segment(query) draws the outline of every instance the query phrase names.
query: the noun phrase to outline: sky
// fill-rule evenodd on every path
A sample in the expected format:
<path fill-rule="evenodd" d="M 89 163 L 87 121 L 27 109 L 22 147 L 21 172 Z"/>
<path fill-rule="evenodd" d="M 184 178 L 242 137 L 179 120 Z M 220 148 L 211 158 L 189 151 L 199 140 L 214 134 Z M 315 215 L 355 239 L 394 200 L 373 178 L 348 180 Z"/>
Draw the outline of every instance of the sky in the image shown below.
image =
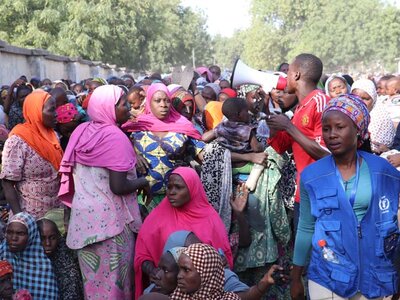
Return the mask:
<path fill-rule="evenodd" d="M 204 11 L 207 21 L 208 31 L 210 35 L 214 36 L 219 34 L 225 37 L 231 37 L 235 30 L 250 27 L 250 15 L 249 17 L 250 0 L 182 0 L 181 2 L 183 6 L 188 6 L 194 9 L 199 9 Z"/>

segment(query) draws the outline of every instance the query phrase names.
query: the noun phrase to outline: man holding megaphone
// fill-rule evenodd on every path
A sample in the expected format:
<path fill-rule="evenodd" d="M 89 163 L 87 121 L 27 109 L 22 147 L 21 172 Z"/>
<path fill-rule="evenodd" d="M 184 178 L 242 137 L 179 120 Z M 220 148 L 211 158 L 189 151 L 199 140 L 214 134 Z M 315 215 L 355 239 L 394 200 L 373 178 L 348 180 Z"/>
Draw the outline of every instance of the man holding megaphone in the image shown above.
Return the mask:
<path fill-rule="evenodd" d="M 321 91 L 317 89 L 318 82 L 322 74 L 323 64 L 319 58 L 311 54 L 299 54 L 289 66 L 287 77 L 287 90 L 289 94 L 296 94 L 299 103 L 295 111 L 293 119 L 289 120 L 284 114 L 267 116 L 267 122 L 271 130 L 271 137 L 268 142 L 278 153 L 282 153 L 291 148 L 292 150 L 297 172 L 297 187 L 295 198 L 295 231 L 297 228 L 299 213 L 299 203 L 300 199 L 299 190 L 299 182 L 300 174 L 306 166 L 319 159 L 329 154 L 322 139 L 322 111 L 330 98 Z"/>

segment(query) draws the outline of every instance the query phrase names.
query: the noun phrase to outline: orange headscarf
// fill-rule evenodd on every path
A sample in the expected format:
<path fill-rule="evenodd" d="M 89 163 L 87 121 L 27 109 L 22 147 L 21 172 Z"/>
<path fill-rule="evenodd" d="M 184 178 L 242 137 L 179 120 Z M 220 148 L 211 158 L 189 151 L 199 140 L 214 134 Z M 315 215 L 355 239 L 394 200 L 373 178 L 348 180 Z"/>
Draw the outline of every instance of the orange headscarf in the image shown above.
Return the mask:
<path fill-rule="evenodd" d="M 59 143 L 59 141 L 54 130 L 43 125 L 42 113 L 44 105 L 51 96 L 45 91 L 38 89 L 27 96 L 23 105 L 23 115 L 26 123 L 16 125 L 10 133 L 9 136 L 16 135 L 20 137 L 44 159 L 50 162 L 58 172 L 60 165 L 63 153 Z"/>
<path fill-rule="evenodd" d="M 211 130 L 215 128 L 223 119 L 222 108 L 223 102 L 215 101 L 209 101 L 205 107 L 204 112 L 206 126 L 207 130 Z"/>

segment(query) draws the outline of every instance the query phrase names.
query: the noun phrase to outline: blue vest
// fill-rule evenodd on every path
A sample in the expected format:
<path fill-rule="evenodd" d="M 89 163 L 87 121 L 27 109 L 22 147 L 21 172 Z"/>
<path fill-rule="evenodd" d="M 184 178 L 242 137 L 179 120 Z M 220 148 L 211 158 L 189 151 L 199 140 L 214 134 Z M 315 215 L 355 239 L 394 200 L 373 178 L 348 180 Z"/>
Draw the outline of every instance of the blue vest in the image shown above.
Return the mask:
<path fill-rule="evenodd" d="M 303 184 L 310 198 L 312 216 L 316 217 L 315 230 L 312 240 L 312 251 L 308 274 L 309 279 L 314 281 L 332 291 L 339 296 L 347 298 L 354 296 L 358 291 L 368 298 L 375 298 L 394 294 L 397 290 L 397 284 L 398 278 L 392 262 L 399 235 L 397 214 L 400 191 L 400 173 L 385 160 L 365 152 L 359 151 L 359 154 L 367 164 L 370 172 L 372 188 L 372 197 L 366 214 L 359 223 L 347 196 L 337 177 L 332 156 L 326 157 L 308 166 L 301 175 Z M 327 247 L 333 250 L 339 261 L 339 265 L 323 259 L 321 248 L 317 242 L 322 239 L 327 241 Z"/>

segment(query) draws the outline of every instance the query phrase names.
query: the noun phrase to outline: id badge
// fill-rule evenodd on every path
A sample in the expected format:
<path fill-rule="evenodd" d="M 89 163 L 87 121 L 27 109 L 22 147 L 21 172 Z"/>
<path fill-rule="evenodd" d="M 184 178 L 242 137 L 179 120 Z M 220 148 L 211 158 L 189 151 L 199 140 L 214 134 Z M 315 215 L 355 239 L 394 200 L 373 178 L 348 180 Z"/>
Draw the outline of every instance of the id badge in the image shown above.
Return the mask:
<path fill-rule="evenodd" d="M 385 254 L 387 254 L 391 252 L 396 248 L 398 240 L 399 235 L 398 233 L 394 233 L 389 236 L 385 238 L 384 239 L 384 250 Z"/>

